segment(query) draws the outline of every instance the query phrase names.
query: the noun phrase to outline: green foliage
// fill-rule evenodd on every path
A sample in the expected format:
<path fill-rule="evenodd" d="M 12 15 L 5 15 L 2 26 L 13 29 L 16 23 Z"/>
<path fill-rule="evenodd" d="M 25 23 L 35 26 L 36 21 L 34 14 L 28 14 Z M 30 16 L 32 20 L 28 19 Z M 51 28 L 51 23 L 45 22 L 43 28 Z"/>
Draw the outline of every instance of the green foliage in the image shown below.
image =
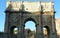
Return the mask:
<path fill-rule="evenodd" d="M 29 30 L 31 29 L 25 29 L 26 34 L 28 37 L 32 37 L 31 36 L 36 34 L 36 32 L 34 31 Z"/>
<path fill-rule="evenodd" d="M 18 32 L 18 30 L 14 30 L 14 32 Z"/>

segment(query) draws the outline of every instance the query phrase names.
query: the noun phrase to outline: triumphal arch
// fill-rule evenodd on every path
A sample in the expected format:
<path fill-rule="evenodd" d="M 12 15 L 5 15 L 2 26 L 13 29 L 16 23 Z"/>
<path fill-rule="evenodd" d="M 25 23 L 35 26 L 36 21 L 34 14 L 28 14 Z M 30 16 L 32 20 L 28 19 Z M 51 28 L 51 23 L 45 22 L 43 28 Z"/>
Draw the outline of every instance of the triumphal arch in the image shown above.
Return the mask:
<path fill-rule="evenodd" d="M 36 30 L 36 34 L 34 38 L 53 38 L 57 38 L 56 35 L 55 20 L 55 15 L 54 6 L 54 2 L 29 2 L 17 1 L 19 2 L 13 1 L 8 1 L 7 4 L 5 12 L 6 16 L 5 23 L 5 29 L 4 30 L 6 31 L 4 31 L 6 34 L 6 38 L 26 38 L 25 35 L 26 37 L 25 32 L 25 23 L 30 20 L 35 22 L 36 26 L 35 24 Z M 13 29 L 17 27 L 18 29 L 18 33 L 16 34 L 13 33 Z M 43 32 L 43 28 L 46 28 L 48 32 L 47 31 L 47 35 L 44 35 Z M 45 37 L 45 36 L 46 36 L 47 37 Z"/>

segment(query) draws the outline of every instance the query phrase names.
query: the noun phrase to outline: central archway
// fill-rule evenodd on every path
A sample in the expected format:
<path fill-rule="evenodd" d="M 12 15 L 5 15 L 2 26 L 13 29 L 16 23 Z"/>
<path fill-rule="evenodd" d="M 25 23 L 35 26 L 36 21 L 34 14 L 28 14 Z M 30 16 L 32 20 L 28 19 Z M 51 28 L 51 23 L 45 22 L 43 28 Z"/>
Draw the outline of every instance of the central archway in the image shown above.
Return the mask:
<path fill-rule="evenodd" d="M 26 38 L 30 38 L 31 37 L 35 38 L 36 30 L 36 21 L 34 19 L 30 18 L 29 17 L 26 21 L 25 19 L 25 34 Z"/>

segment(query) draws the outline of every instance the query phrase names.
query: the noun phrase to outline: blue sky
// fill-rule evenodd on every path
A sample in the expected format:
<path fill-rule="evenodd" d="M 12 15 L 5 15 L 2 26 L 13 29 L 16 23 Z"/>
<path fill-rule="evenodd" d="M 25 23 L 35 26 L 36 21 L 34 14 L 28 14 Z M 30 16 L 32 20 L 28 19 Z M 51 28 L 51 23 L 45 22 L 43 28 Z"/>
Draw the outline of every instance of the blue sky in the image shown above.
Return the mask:
<path fill-rule="evenodd" d="M 6 0 L 0 0 L 0 31 L 4 31 L 4 27 L 5 19 L 5 13 L 4 12 L 6 8 Z M 56 14 L 55 18 L 60 18 L 60 11 L 59 13 L 60 9 L 60 0 L 54 0 L 54 7 L 56 12 L 55 16 Z M 32 23 L 30 21 L 28 24 L 32 25 Z M 32 26 L 32 28 L 33 28 L 33 27 Z"/>
<path fill-rule="evenodd" d="M 25 28 L 28 29 L 33 30 L 32 31 L 36 29 L 35 26 L 36 25 L 35 22 L 31 21 L 27 21 L 25 24 Z M 34 29 L 32 29 L 32 28 L 33 28 Z"/>

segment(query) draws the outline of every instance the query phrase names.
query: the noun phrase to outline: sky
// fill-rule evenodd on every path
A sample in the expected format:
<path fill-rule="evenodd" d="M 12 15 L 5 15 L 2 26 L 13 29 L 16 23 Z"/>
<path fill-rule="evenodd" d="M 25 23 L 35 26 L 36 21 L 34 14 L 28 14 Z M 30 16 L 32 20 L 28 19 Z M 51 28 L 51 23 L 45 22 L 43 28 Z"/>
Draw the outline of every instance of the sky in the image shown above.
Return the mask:
<path fill-rule="evenodd" d="M 0 30 L 2 32 L 4 31 L 4 24 L 5 24 L 5 14 L 4 12 L 6 8 L 6 0 L 0 0 Z M 55 14 L 55 18 L 60 18 L 60 12 L 59 11 L 60 11 L 60 0 L 54 0 L 54 7 L 56 12 Z M 32 25 L 32 22 L 27 23 L 26 25 Z M 27 26 L 28 28 L 29 26 Z M 34 24 L 33 24 L 34 25 Z M 33 28 L 33 27 L 32 28 Z"/>
<path fill-rule="evenodd" d="M 34 31 L 36 29 L 35 26 L 36 25 L 35 22 L 31 21 L 27 21 L 25 24 L 25 29 L 31 29 L 29 30 Z M 32 30 L 32 28 L 33 28 L 33 29 Z"/>

